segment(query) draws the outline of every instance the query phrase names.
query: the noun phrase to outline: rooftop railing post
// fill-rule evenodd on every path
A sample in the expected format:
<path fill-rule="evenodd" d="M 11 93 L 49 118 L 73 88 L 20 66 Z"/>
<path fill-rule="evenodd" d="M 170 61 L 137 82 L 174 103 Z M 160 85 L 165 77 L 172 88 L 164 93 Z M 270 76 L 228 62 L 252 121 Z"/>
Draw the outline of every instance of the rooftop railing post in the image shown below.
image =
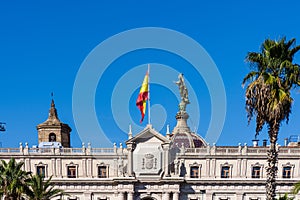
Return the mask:
<path fill-rule="evenodd" d="M 82 153 L 84 153 L 85 155 L 86 151 L 85 144 L 83 141 L 82 146 Z"/>
<path fill-rule="evenodd" d="M 28 151 L 29 147 L 28 149 L 28 143 L 26 141 L 24 151 L 25 156 L 26 155 L 28 155 Z"/>
<path fill-rule="evenodd" d="M 19 145 L 20 153 L 23 153 L 23 149 L 22 142 L 20 142 Z"/>
<path fill-rule="evenodd" d="M 89 154 L 90 156 L 92 152 L 91 147 L 91 143 L 89 141 L 87 151 L 88 156 Z"/>

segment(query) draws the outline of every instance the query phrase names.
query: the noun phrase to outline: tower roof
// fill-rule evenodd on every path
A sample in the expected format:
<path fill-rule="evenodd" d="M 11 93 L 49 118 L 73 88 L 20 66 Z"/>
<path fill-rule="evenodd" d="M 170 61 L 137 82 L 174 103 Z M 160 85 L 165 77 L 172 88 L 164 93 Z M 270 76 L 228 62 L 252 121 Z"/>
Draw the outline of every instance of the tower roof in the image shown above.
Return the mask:
<path fill-rule="evenodd" d="M 57 110 L 56 110 L 54 101 L 52 98 L 51 105 L 49 111 L 48 117 L 46 121 L 39 125 L 61 125 L 61 122 L 58 117 Z"/>
<path fill-rule="evenodd" d="M 42 123 L 38 125 L 37 124 L 37 129 L 44 127 L 61 126 L 59 127 L 67 128 L 70 132 L 72 129 L 68 126 L 70 125 L 62 123 L 58 117 L 57 110 L 55 107 L 55 104 L 53 99 L 52 98 L 49 111 L 47 120 Z"/>

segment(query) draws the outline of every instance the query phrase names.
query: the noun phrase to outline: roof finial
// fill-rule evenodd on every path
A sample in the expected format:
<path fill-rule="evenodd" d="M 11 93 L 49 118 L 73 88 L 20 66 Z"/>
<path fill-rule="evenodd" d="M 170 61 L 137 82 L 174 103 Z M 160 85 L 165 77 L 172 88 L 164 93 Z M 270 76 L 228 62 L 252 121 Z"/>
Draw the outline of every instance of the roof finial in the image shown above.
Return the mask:
<path fill-rule="evenodd" d="M 54 95 L 52 91 L 51 94 L 51 107 L 54 108 L 55 106 L 53 97 Z"/>
<path fill-rule="evenodd" d="M 169 125 L 168 123 L 167 128 L 167 134 L 170 134 Z"/>
<path fill-rule="evenodd" d="M 48 120 L 54 120 L 58 122 L 60 122 L 57 114 L 57 110 L 56 110 L 54 101 L 53 97 L 54 95 L 52 91 L 51 94 L 51 99 L 52 97 L 51 102 L 51 106 L 49 112 Z"/>
<path fill-rule="evenodd" d="M 129 124 L 129 128 L 128 139 L 131 139 L 132 137 L 132 128 L 131 124 Z"/>
<path fill-rule="evenodd" d="M 169 140 L 170 138 L 170 130 L 169 125 L 168 123 L 167 128 L 166 135 Z"/>

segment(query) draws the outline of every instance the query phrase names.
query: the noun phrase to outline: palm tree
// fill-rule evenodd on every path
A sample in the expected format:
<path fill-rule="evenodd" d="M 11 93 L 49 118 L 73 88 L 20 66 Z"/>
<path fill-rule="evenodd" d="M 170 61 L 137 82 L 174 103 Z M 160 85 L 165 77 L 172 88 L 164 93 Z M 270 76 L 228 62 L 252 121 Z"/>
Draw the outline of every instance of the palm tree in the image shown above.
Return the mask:
<path fill-rule="evenodd" d="M 63 195 L 64 194 L 63 190 L 57 189 L 54 188 L 55 183 L 51 182 L 52 176 L 47 180 L 44 180 L 44 177 L 40 175 L 33 175 L 27 181 L 27 183 L 29 187 L 26 193 L 30 200 L 49 200 L 52 198 Z"/>
<path fill-rule="evenodd" d="M 294 88 L 300 85 L 299 77 L 300 77 L 299 65 L 293 63 L 293 56 L 299 51 L 300 46 L 295 46 L 296 39 L 292 39 L 287 42 L 285 37 L 277 41 L 267 39 L 262 43 L 261 52 L 251 52 L 247 54 L 246 60 L 254 70 L 245 76 L 243 82 L 243 86 L 248 80 L 249 82 L 246 91 L 246 109 L 249 124 L 253 116 L 256 116 L 256 132 L 255 137 L 259 134 L 265 124 L 267 125 L 270 142 L 270 146 L 267 153 L 267 160 L 268 164 L 266 168 L 267 175 L 266 186 L 266 190 L 267 200 L 272 200 L 275 198 L 276 182 L 275 178 L 277 173 L 277 168 L 278 152 L 276 148 L 276 144 L 281 123 L 284 121 L 288 122 L 293 100 L 290 91 Z"/>
<path fill-rule="evenodd" d="M 8 163 L 3 160 L 1 160 L 0 169 L 0 193 L 4 198 L 5 199 L 12 199 L 17 200 L 21 199 L 22 196 L 26 187 L 25 181 L 30 173 L 30 172 L 23 171 L 21 168 L 23 167 L 24 163 L 25 162 L 21 162 L 17 163 L 14 158 L 11 158 L 9 162 Z"/>
<path fill-rule="evenodd" d="M 298 182 L 293 185 L 292 193 L 295 195 L 299 193 L 300 189 L 300 182 Z"/>
<path fill-rule="evenodd" d="M 287 192 L 284 196 L 281 196 L 277 199 L 280 200 L 292 200 L 295 198 L 291 197 L 288 197 L 288 196 Z"/>

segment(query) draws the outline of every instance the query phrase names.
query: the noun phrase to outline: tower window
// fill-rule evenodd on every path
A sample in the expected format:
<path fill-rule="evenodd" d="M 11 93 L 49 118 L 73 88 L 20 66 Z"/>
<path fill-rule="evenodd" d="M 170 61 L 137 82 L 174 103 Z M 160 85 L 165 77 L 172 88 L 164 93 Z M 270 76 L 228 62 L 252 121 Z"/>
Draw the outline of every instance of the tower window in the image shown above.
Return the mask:
<path fill-rule="evenodd" d="M 56 142 L 56 134 L 54 133 L 50 133 L 49 136 L 49 142 Z"/>

